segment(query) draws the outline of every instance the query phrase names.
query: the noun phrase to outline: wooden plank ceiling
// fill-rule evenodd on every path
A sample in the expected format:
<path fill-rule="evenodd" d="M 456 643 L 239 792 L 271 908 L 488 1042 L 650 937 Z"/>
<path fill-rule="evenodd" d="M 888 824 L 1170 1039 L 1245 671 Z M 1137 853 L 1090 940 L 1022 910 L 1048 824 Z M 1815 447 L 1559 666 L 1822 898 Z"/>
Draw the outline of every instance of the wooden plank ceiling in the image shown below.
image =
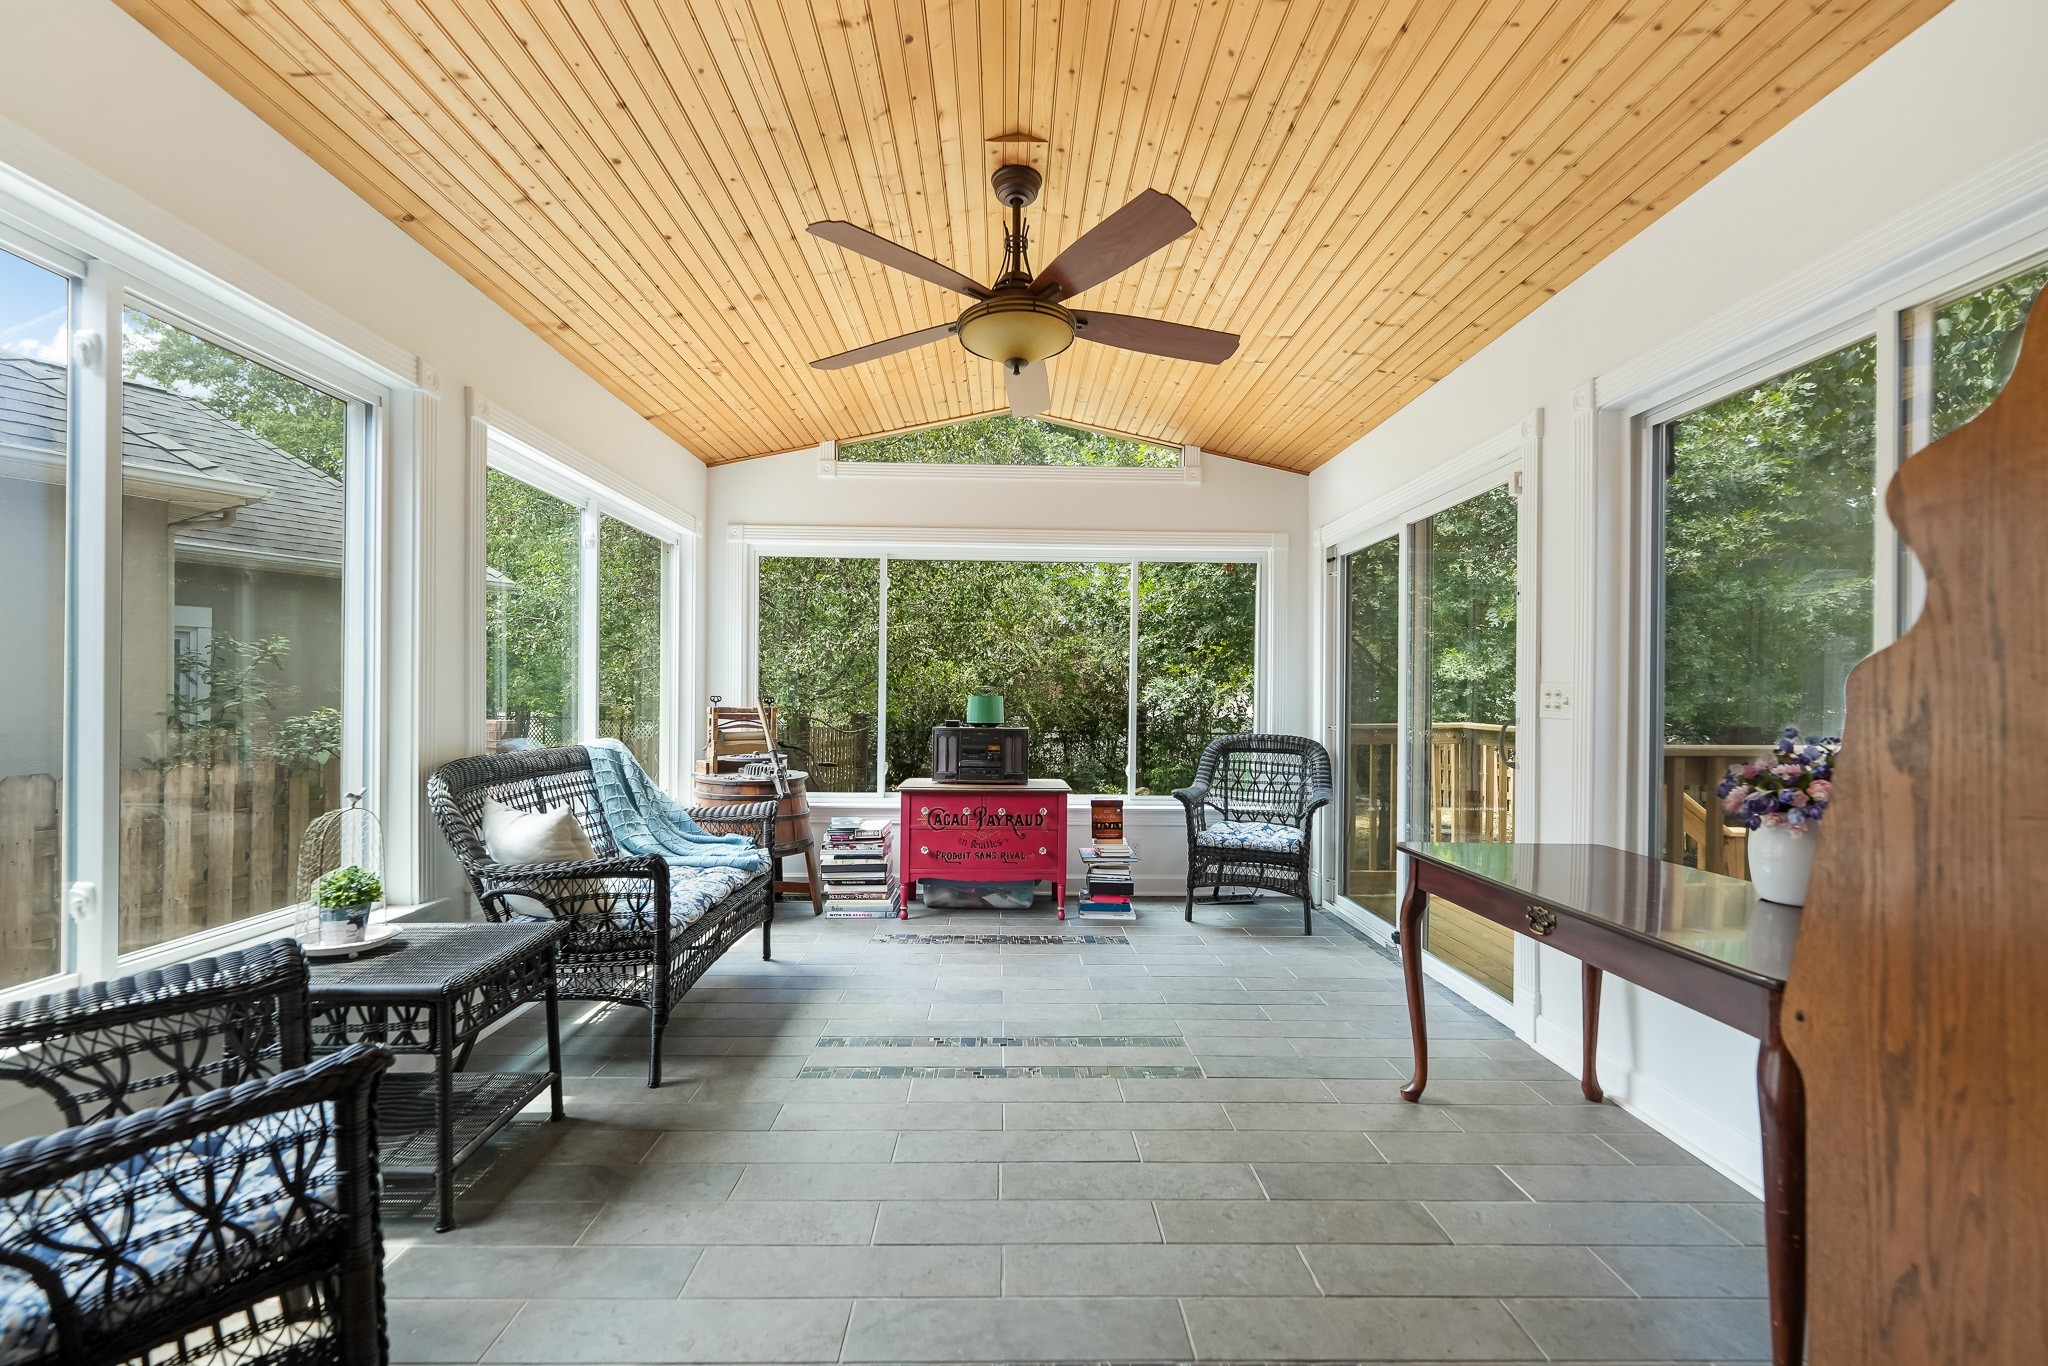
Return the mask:
<path fill-rule="evenodd" d="M 1081 305 L 1240 332 L 1242 349 L 1219 368 L 1150 358 L 1083 342 L 1052 362 L 1052 416 L 1297 470 L 1311 469 L 1385 418 L 1942 7 L 1946 0 L 546 0 L 121 0 L 126 9 L 416 238 L 681 443 L 712 464 L 1004 408 L 999 370 L 949 342 L 835 374 L 809 370 L 808 360 L 951 319 L 965 300 L 811 238 L 807 221 L 845 218 L 988 281 L 1001 258 L 1000 216 L 986 177 L 1002 161 L 1029 160 L 1047 181 L 1030 221 L 1037 264 L 1147 186 L 1185 201 L 1201 226 L 1161 255 L 1084 296 Z"/>

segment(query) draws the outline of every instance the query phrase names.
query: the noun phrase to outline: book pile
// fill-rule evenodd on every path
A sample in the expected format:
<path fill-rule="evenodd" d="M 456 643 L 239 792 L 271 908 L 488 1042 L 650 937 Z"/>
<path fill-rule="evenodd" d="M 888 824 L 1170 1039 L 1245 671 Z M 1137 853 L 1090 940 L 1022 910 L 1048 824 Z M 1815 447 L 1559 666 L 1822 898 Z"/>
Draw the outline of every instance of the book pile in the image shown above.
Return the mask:
<path fill-rule="evenodd" d="M 838 815 L 828 823 L 825 847 L 820 853 L 820 875 L 824 890 L 825 914 L 828 918 L 893 918 L 897 913 L 897 885 L 891 855 L 893 820 Z"/>
<path fill-rule="evenodd" d="M 1087 887 L 1078 909 L 1085 919 L 1131 921 L 1137 919 L 1133 903 L 1134 880 L 1130 865 L 1137 857 L 1125 839 L 1123 801 L 1103 798 L 1091 801 L 1091 833 L 1095 842 L 1080 852 L 1087 869 Z"/>

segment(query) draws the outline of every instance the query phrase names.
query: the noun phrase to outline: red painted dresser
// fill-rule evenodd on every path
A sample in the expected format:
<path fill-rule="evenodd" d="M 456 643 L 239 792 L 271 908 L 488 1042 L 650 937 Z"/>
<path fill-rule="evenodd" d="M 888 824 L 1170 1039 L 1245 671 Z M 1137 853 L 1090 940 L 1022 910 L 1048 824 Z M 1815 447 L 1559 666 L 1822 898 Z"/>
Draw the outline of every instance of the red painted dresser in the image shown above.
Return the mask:
<path fill-rule="evenodd" d="M 942 784 L 924 778 L 907 780 L 901 787 L 898 844 L 903 919 L 920 878 L 939 878 L 967 881 L 1050 881 L 1058 918 L 1065 919 L 1064 892 L 1067 873 L 1067 784 L 1061 780 L 1033 779 L 1027 784 L 990 785 Z"/>

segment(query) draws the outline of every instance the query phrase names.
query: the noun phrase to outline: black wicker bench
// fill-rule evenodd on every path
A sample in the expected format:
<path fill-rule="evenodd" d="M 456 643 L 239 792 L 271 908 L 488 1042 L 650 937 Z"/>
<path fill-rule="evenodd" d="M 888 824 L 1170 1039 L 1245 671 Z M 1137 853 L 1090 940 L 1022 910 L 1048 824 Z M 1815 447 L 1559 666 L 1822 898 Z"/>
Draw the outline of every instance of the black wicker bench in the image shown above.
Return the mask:
<path fill-rule="evenodd" d="M 69 1127 L 0 1149 L 0 1363 L 326 1362 L 370 1366 L 387 1358 L 372 1100 L 389 1053 L 363 1044 L 311 1063 L 306 966 L 297 943 L 287 940 L 0 1007 L 0 1075 L 51 1098 Z"/>
<path fill-rule="evenodd" d="M 649 1087 L 661 1084 L 661 1039 L 676 1003 L 723 953 L 758 925 L 762 930 L 762 958 L 771 956 L 772 866 L 753 872 L 724 868 L 673 872 L 661 856 L 621 853 L 600 808 L 588 751 L 578 745 L 469 757 L 442 765 L 428 780 L 429 803 L 487 918 L 493 921 L 549 919 L 567 922 L 570 929 L 558 947 L 557 982 L 561 998 L 616 1001 L 649 1011 Z M 495 863 L 482 838 L 482 812 L 487 798 L 527 812 L 566 807 L 573 814 L 598 856 L 590 861 L 519 865 Z M 686 814 L 710 830 L 744 830 L 763 851 L 771 847 L 775 802 L 689 807 Z"/>

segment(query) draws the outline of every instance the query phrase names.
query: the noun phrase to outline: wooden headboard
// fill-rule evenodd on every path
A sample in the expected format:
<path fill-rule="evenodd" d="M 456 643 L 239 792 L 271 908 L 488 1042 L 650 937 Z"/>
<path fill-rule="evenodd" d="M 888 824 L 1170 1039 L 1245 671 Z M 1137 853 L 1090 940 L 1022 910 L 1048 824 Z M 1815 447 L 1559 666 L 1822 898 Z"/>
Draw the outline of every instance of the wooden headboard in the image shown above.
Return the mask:
<path fill-rule="evenodd" d="M 1914 628 L 1852 672 L 1842 759 L 1786 996 L 1784 1031 L 1808 1086 L 1810 1341 L 1814 1366 L 2038 1365 L 2048 1359 L 2048 822 L 2048 307 L 2035 306 L 2014 375 L 1986 413 L 1902 464 L 1885 506 L 1928 573 L 1927 606 Z"/>

